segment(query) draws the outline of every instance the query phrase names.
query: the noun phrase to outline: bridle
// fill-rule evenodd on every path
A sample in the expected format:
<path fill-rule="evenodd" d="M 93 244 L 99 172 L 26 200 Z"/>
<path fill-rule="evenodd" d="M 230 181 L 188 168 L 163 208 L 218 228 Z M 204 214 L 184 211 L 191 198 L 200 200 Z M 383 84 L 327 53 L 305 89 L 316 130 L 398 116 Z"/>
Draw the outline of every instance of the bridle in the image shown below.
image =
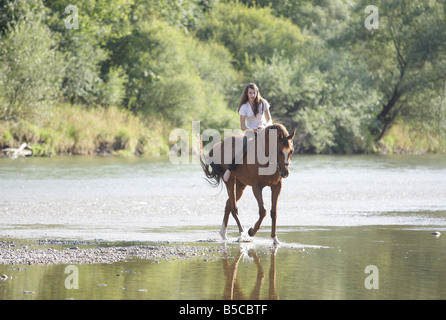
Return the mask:
<path fill-rule="evenodd" d="M 290 161 L 282 162 L 280 162 L 278 161 L 279 155 L 280 154 L 279 151 L 277 153 L 277 165 L 280 166 L 278 165 L 288 166 L 290 165 Z M 283 148 L 280 152 L 284 153 L 283 152 Z"/>
<path fill-rule="evenodd" d="M 277 161 L 277 158 L 275 162 L 274 159 L 272 162 L 273 164 L 276 163 L 277 167 L 280 171 L 280 166 L 289 166 L 290 164 L 290 162 L 281 162 Z M 268 162 L 267 164 L 259 165 L 261 167 L 267 167 L 269 166 Z"/>
<path fill-rule="evenodd" d="M 290 165 L 290 161 L 280 162 L 278 161 L 280 153 L 283 153 L 283 149 L 285 148 L 283 148 L 279 151 L 278 149 L 277 152 L 277 156 L 275 160 L 272 160 L 273 165 L 275 161 L 275 164 L 276 162 L 277 168 L 279 169 L 279 173 L 281 170 L 281 166 L 288 166 Z M 268 166 L 268 164 L 267 164 L 263 166 Z"/>
<path fill-rule="evenodd" d="M 277 169 L 278 167 L 280 173 L 281 167 L 282 166 L 288 166 L 290 165 L 290 161 L 280 162 L 278 160 L 279 154 L 281 153 L 277 152 L 277 157 L 275 162 L 277 163 Z M 283 151 L 284 150 L 280 151 L 283 152 Z"/>

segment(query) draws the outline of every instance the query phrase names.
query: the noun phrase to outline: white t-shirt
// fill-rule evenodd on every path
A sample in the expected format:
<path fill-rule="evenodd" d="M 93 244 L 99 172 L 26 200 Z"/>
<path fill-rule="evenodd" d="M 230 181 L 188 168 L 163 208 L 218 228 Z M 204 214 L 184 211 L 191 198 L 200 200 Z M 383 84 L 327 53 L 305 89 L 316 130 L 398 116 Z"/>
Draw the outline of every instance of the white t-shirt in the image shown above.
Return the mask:
<path fill-rule="evenodd" d="M 259 111 L 255 117 L 254 113 L 250 104 L 249 101 L 244 104 L 240 107 L 239 114 L 243 116 L 245 116 L 246 122 L 246 127 L 252 129 L 256 129 L 261 125 L 266 123 L 266 119 L 264 115 L 264 111 L 269 109 L 270 107 L 269 103 L 264 99 L 262 99 L 258 109 Z"/>

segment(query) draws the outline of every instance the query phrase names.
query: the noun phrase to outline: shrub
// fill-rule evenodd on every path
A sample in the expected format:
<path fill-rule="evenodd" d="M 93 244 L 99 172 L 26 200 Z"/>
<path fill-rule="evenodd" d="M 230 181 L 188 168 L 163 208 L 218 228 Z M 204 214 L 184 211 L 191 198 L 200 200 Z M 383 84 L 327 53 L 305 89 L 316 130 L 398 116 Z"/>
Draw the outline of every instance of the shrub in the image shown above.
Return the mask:
<path fill-rule="evenodd" d="M 4 35 L 0 37 L 0 119 L 8 119 L 31 118 L 38 114 L 42 116 L 47 116 L 51 105 L 56 101 L 60 91 L 61 77 L 65 67 L 61 55 L 54 47 L 55 43 L 49 29 L 42 21 L 42 15 L 38 12 L 34 12 L 24 1 L 15 3 L 23 10 L 23 14 L 9 24 Z"/>
<path fill-rule="evenodd" d="M 237 3 L 219 3 L 210 12 L 198 25 L 197 36 L 201 39 L 207 41 L 215 41 L 224 45 L 233 55 L 235 65 L 239 70 L 252 71 L 251 67 L 251 63 L 258 59 L 265 60 L 272 57 L 274 53 L 278 51 L 283 53 L 286 57 L 293 57 L 301 51 L 305 39 L 299 28 L 288 19 L 275 17 L 269 8 L 250 8 L 244 5 Z"/>
<path fill-rule="evenodd" d="M 128 73 L 128 81 L 125 101 L 129 109 L 147 115 L 162 117 L 177 126 L 190 125 L 191 120 L 200 120 L 205 124 L 221 127 L 227 124 L 228 114 L 227 105 L 225 99 L 226 93 L 230 90 L 238 75 L 232 68 L 229 53 L 221 45 L 200 43 L 197 39 L 188 36 L 165 22 L 156 19 L 152 21 L 139 23 L 132 34 L 121 39 L 111 46 L 114 53 L 113 59 Z"/>

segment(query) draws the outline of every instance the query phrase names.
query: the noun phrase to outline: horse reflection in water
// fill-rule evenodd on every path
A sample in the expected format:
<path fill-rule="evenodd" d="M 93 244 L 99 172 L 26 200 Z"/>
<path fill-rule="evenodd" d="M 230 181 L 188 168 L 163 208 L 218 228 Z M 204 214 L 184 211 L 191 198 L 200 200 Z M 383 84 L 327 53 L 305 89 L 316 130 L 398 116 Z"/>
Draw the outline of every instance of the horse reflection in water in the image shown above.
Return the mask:
<path fill-rule="evenodd" d="M 199 152 L 201 165 L 208 181 L 215 187 L 220 185 L 224 173 L 231 161 L 235 161 L 238 165 L 227 182 L 224 182 L 226 186 L 228 197 L 225 208 L 225 212 L 220 232 L 222 239 L 227 240 L 226 232 L 230 212 L 235 220 L 241 237 L 244 230 L 239 220 L 237 202 L 241 197 L 246 186 L 251 186 L 259 208 L 259 218 L 253 228 L 249 229 L 248 234 L 252 237 L 257 233 L 263 220 L 267 213 L 263 203 L 262 191 L 264 187 L 269 186 L 272 192 L 271 219 L 272 219 L 271 236 L 275 245 L 279 244 L 276 231 L 277 207 L 278 198 L 282 187 L 282 179 L 289 175 L 290 159 L 294 151 L 292 140 L 295 135 L 294 131 L 290 134 L 282 124 L 273 124 L 259 133 L 251 141 L 256 143 L 247 142 L 247 136 L 235 135 L 215 144 L 208 154 L 204 154 L 202 144 Z"/>
<path fill-rule="evenodd" d="M 245 254 L 246 256 L 246 251 L 241 247 L 234 262 L 231 264 L 226 252 L 223 260 L 222 258 L 224 272 L 226 279 L 225 287 L 222 299 L 227 300 L 244 300 L 248 299 L 253 300 L 261 300 L 260 291 L 265 279 L 265 273 L 262 268 L 258 254 L 253 250 L 248 250 L 248 255 L 253 261 L 257 268 L 257 276 L 255 284 L 248 298 L 245 294 L 241 283 L 237 277 L 237 273 L 240 261 Z M 277 248 L 272 248 L 269 273 L 269 287 L 267 300 L 278 300 L 279 298 L 276 287 L 276 252 Z"/>

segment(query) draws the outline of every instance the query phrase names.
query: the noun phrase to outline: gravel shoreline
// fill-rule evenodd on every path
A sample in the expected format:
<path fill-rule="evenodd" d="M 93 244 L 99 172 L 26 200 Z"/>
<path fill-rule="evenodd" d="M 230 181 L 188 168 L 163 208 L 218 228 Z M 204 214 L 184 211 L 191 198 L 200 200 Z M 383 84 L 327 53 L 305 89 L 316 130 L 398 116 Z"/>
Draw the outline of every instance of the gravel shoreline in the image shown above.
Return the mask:
<path fill-rule="evenodd" d="M 25 244 L 14 241 L 10 241 L 0 240 L 0 265 L 41 265 L 64 264 L 82 264 L 105 263 L 113 263 L 134 258 L 145 259 L 150 259 L 156 262 L 160 262 L 164 260 L 188 259 L 199 258 L 204 261 L 208 261 L 212 260 L 217 256 L 216 253 L 222 253 L 224 249 L 216 246 L 174 245 L 146 245 L 142 244 L 134 245 L 115 245 L 108 243 L 104 243 L 91 241 L 80 241 L 52 240 L 44 239 Z"/>

